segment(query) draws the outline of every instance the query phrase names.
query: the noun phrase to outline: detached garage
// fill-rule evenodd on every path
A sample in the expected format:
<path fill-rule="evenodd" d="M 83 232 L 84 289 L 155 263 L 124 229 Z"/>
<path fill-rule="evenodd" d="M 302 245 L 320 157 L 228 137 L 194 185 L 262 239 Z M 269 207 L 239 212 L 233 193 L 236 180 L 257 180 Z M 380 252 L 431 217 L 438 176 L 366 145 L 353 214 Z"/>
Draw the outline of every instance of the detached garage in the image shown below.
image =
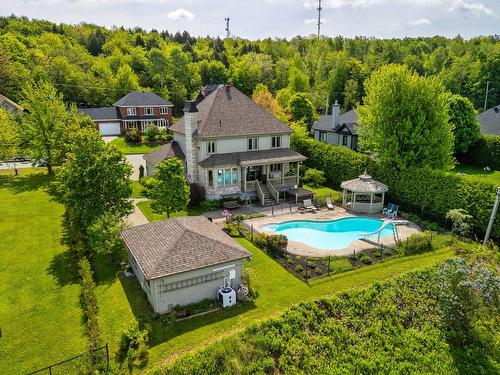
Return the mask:
<path fill-rule="evenodd" d="M 115 135 L 121 135 L 121 120 L 120 114 L 118 108 L 113 106 L 108 107 L 90 108 L 79 108 L 79 111 L 90 117 L 95 123 L 97 128 L 103 136 L 104 135 L 108 136 Z"/>

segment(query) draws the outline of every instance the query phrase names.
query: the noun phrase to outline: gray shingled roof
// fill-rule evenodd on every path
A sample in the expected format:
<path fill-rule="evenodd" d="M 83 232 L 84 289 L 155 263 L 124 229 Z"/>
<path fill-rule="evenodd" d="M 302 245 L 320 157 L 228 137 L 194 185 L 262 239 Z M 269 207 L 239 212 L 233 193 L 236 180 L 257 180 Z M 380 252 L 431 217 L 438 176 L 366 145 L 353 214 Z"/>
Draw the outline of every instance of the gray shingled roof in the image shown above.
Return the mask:
<path fill-rule="evenodd" d="M 245 258 L 252 257 L 250 253 L 233 240 L 216 225 L 203 216 L 194 216 L 192 217 L 177 217 L 133 227 L 122 231 L 122 237 L 127 247 L 132 254 L 148 280 L 219 264 Z"/>
<path fill-rule="evenodd" d="M 185 155 L 177 142 L 173 141 L 166 144 L 149 153 L 144 155 L 143 159 L 155 165 L 168 158 L 176 157 L 180 159 L 185 159 Z"/>
<path fill-rule="evenodd" d="M 478 115 L 476 119 L 480 122 L 481 133 L 486 134 L 496 135 L 500 135 L 500 104 L 487 110 Z"/>
<path fill-rule="evenodd" d="M 388 186 L 378 181 L 373 180 L 371 176 L 366 173 L 366 171 L 362 174 L 358 178 L 342 182 L 341 184 L 341 188 L 354 192 L 365 193 L 373 193 L 375 194 L 389 191 Z"/>
<path fill-rule="evenodd" d="M 222 154 L 215 154 L 200 162 L 199 165 L 204 168 L 209 167 L 235 165 L 247 166 L 265 163 L 277 163 L 298 161 L 302 161 L 306 160 L 306 157 L 288 148 L 284 148 L 282 149 L 273 149 L 253 151 L 228 153 Z"/>
<path fill-rule="evenodd" d="M 349 130 L 354 132 L 351 134 L 356 134 L 355 126 L 357 125 L 357 116 L 354 109 L 341 114 L 340 113 L 339 121 L 339 125 L 336 129 L 332 129 L 332 115 L 325 115 L 321 116 L 319 120 L 314 123 L 312 127 L 313 130 L 328 131 L 336 131 L 344 124 L 348 126 Z"/>
<path fill-rule="evenodd" d="M 111 106 L 106 107 L 90 108 L 78 108 L 78 110 L 88 116 L 93 120 L 119 120 L 121 117 L 118 108 Z"/>
<path fill-rule="evenodd" d="M 167 101 L 155 93 L 153 92 L 138 92 L 133 90 L 123 97 L 114 103 L 113 105 L 118 107 L 139 106 L 173 106 L 171 102 Z"/>
<path fill-rule="evenodd" d="M 258 105 L 245 95 L 234 87 L 229 85 L 220 85 L 197 105 L 198 111 L 198 127 L 193 136 L 202 138 L 207 137 L 240 136 L 266 134 L 287 133 L 292 133 L 291 129 L 285 124 L 280 121 L 264 108 Z M 169 129 L 180 133 L 185 133 L 184 116 Z"/>

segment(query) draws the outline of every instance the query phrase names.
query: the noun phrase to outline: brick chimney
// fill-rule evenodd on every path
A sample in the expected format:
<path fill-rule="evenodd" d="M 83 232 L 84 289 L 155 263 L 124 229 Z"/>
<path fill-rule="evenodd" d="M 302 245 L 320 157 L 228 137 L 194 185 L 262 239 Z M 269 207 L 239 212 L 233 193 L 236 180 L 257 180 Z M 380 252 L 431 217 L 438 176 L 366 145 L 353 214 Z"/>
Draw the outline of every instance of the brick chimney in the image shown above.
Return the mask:
<path fill-rule="evenodd" d="M 332 129 L 335 129 L 340 123 L 340 104 L 339 106 L 337 99 L 334 104 L 332 106 Z"/>
<path fill-rule="evenodd" d="M 187 180 L 190 182 L 198 182 L 198 174 L 197 151 L 197 147 L 195 139 L 193 137 L 193 133 L 196 131 L 198 122 L 198 110 L 196 106 L 195 101 L 186 101 L 184 109 L 185 138 L 186 148 L 186 169 Z"/>

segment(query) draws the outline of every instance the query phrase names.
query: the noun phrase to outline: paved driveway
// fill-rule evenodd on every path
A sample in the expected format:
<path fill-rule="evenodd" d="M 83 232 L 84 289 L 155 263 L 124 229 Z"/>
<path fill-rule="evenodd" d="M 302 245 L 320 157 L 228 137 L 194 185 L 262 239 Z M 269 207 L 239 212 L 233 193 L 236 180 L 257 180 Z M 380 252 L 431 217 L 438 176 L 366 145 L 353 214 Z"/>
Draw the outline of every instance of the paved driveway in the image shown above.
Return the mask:
<path fill-rule="evenodd" d="M 102 137 L 105 142 L 105 143 L 109 143 L 118 138 L 120 137 L 116 136 L 102 136 Z"/>
<path fill-rule="evenodd" d="M 143 154 L 132 154 L 130 155 L 126 155 L 127 160 L 129 164 L 133 166 L 133 171 L 131 177 L 132 180 L 139 180 L 139 169 L 140 165 L 144 165 L 144 169 L 146 167 L 145 162 L 143 158 Z"/>
<path fill-rule="evenodd" d="M 145 198 L 139 198 L 137 199 L 133 199 L 134 211 L 127 217 L 126 221 L 126 225 L 129 227 L 150 223 L 137 206 L 138 202 L 146 200 Z"/>

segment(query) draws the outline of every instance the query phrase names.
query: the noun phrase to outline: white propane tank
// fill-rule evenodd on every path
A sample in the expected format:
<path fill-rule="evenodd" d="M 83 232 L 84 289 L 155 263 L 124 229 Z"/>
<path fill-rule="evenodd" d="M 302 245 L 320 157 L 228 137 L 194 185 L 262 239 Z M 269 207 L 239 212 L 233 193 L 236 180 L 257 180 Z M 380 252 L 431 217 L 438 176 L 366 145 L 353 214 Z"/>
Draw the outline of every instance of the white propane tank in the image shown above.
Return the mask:
<path fill-rule="evenodd" d="M 236 304 L 236 293 L 232 288 L 228 287 L 223 287 L 218 290 L 218 300 L 220 304 L 223 308 L 230 307 Z"/>

